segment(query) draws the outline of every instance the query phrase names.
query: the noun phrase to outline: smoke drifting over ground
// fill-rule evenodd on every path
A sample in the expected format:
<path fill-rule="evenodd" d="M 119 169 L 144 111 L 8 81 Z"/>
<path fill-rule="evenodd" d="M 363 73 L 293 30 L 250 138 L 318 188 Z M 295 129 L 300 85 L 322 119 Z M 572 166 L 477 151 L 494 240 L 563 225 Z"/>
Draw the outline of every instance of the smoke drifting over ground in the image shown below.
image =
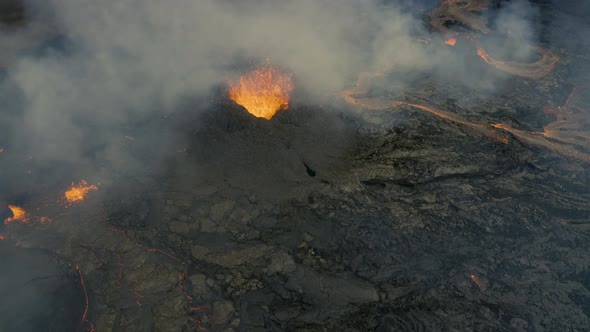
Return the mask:
<path fill-rule="evenodd" d="M 87 272 L 96 287 L 103 287 L 103 280 L 143 278 L 146 271 L 159 271 L 161 262 L 151 256 L 166 245 L 178 253 L 187 248 L 189 253 L 183 257 L 170 260 L 174 264 L 188 256 L 194 264 L 222 262 L 211 252 L 194 248 L 209 241 L 219 247 L 226 245 L 217 239 L 236 238 L 255 241 L 261 232 L 272 239 L 246 254 L 268 253 L 267 243 L 296 242 L 287 235 L 288 241 L 277 236 L 272 228 L 280 213 L 279 208 L 261 201 L 284 198 L 276 193 L 283 190 L 289 198 L 321 187 L 333 196 L 319 203 L 325 204 L 320 214 L 340 209 L 337 199 L 346 192 L 368 221 L 375 222 L 374 234 L 388 234 L 374 215 L 390 215 L 389 191 L 410 196 L 419 191 L 418 203 L 403 201 L 399 220 L 413 220 L 405 211 L 421 211 L 423 202 L 435 206 L 440 197 L 448 200 L 425 221 L 471 209 L 471 202 L 454 201 L 442 191 L 432 195 L 438 181 L 464 181 L 450 184 L 457 197 L 484 194 L 488 189 L 470 179 L 512 171 L 506 165 L 517 168 L 504 147 L 510 141 L 485 121 L 478 122 L 492 96 L 500 94 L 511 87 L 509 81 L 523 80 L 519 87 L 537 84 L 513 104 L 535 108 L 533 124 L 524 124 L 537 130 L 555 119 L 535 107 L 548 104 L 567 105 L 570 86 L 561 87 L 562 73 L 539 84 L 525 75 L 516 78 L 495 67 L 521 70 L 541 56 L 535 48 L 540 45 L 551 52 L 559 47 L 590 51 L 590 43 L 579 40 L 590 28 L 584 19 L 569 21 L 578 8 L 573 1 L 540 4 L 524 1 L 492 1 L 492 9 L 458 14 L 484 22 L 478 26 L 443 18 L 439 27 L 428 22 L 425 15 L 441 4 L 437 1 L 379 1 L 379 0 L 51 0 L 26 2 L 26 16 L 9 15 L 0 33 L 0 222 L 11 213 L 4 208 L 8 203 L 20 205 L 32 197 L 55 193 L 81 178 L 99 186 L 95 194 L 106 202 L 110 197 L 102 189 L 117 182 L 130 193 L 111 214 L 120 216 L 112 228 L 92 218 L 79 218 L 74 214 L 104 209 L 102 202 L 74 212 L 68 223 L 56 223 L 57 235 L 48 232 L 44 252 L 56 252 L 72 237 L 75 245 L 96 235 L 101 258 L 120 272 L 105 277 L 89 264 L 73 275 L 75 285 Z M 300 125 L 287 117 L 270 123 L 241 114 L 231 104 L 216 108 L 209 102 L 228 81 L 268 58 L 272 64 L 293 72 L 297 98 L 293 98 L 294 107 L 303 109 L 296 116 L 314 118 L 309 114 L 321 109 L 325 113 L 316 122 Z M 411 129 L 407 137 L 397 131 L 397 118 L 350 124 L 333 110 L 343 105 L 339 93 L 348 88 L 350 100 L 356 101 L 354 94 L 366 94 L 369 105 L 382 102 L 379 98 L 371 99 L 374 92 L 386 92 L 400 106 L 434 117 L 426 120 L 435 124 Z M 10 285 L 0 291 L 11 295 L 23 275 L 61 275 L 54 267 L 41 266 L 33 273 L 29 265 L 39 265 L 35 249 L 7 262 L 20 272 L 0 276 L 1 283 Z M 195 195 L 168 199 L 167 192 L 150 192 L 180 150 L 183 159 L 173 166 L 180 175 L 165 180 Z M 201 127 L 200 117 L 188 117 L 185 124 L 178 113 L 198 115 L 215 109 L 225 123 L 218 127 L 194 134 Z M 387 136 L 351 148 L 349 142 L 359 138 L 356 125 L 378 132 L 385 127 Z M 502 128 L 517 125 L 520 110 L 515 106 L 496 105 L 498 114 L 491 114 L 509 121 Z M 372 278 L 367 271 L 384 263 L 376 260 L 372 267 L 363 267 L 362 255 L 349 251 L 364 280 Z M 36 288 L 19 300 L 19 308 L 36 301 L 40 307 L 53 300 L 39 301 Z M 505 62 L 497 66 L 478 57 L 477 46 L 484 46 L 490 57 Z M 60 255 L 84 262 L 93 255 L 61 250 Z M 203 174 L 211 187 L 196 187 L 187 178 Z M 302 206 L 312 209 L 300 221 L 316 214 L 314 196 L 309 198 Z M 250 262 L 250 257 L 223 265 L 222 272 Z M 57 277 L 47 288 L 60 290 L 71 286 Z M 169 267 L 173 282 L 161 281 L 177 291 L 176 266 Z M 487 137 L 481 156 L 468 155 L 470 150 L 480 149 L 478 138 Z M 0 256 L 16 250 L 13 244 L 1 243 Z M 78 326 L 84 308 L 77 305 L 73 325 Z M 588 67 L 571 74 L 581 80 L 587 79 Z M 465 168 L 456 155 L 477 160 Z M 0 314 L 12 311 L 10 303 L 0 302 Z M 369 193 L 365 201 L 355 200 L 355 191 Z M 173 240 L 164 237 L 162 229 L 175 229 Z M 333 226 L 347 239 L 347 225 Z M 526 217 L 529 212 L 514 202 L 514 209 Z M 362 293 L 373 302 L 384 294 Z M 16 319 L 13 326 L 29 326 L 32 322 Z M 473 202 L 488 202 L 490 197 L 473 196 Z M 456 146 L 442 144 L 443 132 Z M 353 158 L 336 153 L 356 149 Z M 82 297 L 82 289 L 67 296 L 77 299 Z M 424 101 L 443 111 L 415 104 Z M 322 275 L 318 279 L 348 285 Z M 563 38 L 562 27 L 576 38 Z M 457 38 L 456 45 L 443 43 L 447 38 Z M 493 204 L 479 210 L 495 213 Z M 127 228 L 137 232 L 136 239 L 127 235 Z M 521 145 L 513 149 L 516 156 L 523 150 Z M 462 118 L 470 111 L 476 120 Z M 380 209 L 369 210 L 364 206 L 372 204 Z M 188 153 L 186 147 L 202 147 Z M 283 214 L 296 213 L 298 206 Z M 497 182 L 498 191 L 507 186 Z"/>
<path fill-rule="evenodd" d="M 274 64 L 286 67 L 296 74 L 298 88 L 319 99 L 334 93 L 351 83 L 359 72 L 370 70 L 384 70 L 398 71 L 435 69 L 448 77 L 461 78 L 466 82 L 482 81 L 480 77 L 474 77 L 452 65 L 457 57 L 444 48 L 428 50 L 414 40 L 419 37 L 430 37 L 419 17 L 406 6 L 383 5 L 375 1 L 311 1 L 191 1 L 187 0 L 159 1 L 93 1 L 53 0 L 36 10 L 36 17 L 54 16 L 54 30 L 64 38 L 64 45 L 50 45 L 43 53 L 19 58 L 8 70 L 8 83 L 13 89 L 3 89 L 3 99 L 13 101 L 19 95 L 20 104 L 8 103 L 7 108 L 16 107 L 24 111 L 17 117 L 18 133 L 25 133 L 33 143 L 35 158 L 62 160 L 75 159 L 82 155 L 80 144 L 91 129 L 91 136 L 100 136 L 106 129 L 112 137 L 112 130 L 132 119 L 149 113 L 170 111 L 181 97 L 205 95 L 211 87 L 225 82 L 236 75 L 235 66 L 245 59 L 271 59 Z M 527 43 L 535 39 L 534 32 L 524 13 L 530 9 L 524 2 L 519 2 L 497 17 L 499 32 L 513 36 L 509 43 L 498 49 L 497 55 L 503 56 L 509 53 L 520 60 L 531 55 Z M 14 31 L 6 34 L 15 39 L 29 37 Z"/>

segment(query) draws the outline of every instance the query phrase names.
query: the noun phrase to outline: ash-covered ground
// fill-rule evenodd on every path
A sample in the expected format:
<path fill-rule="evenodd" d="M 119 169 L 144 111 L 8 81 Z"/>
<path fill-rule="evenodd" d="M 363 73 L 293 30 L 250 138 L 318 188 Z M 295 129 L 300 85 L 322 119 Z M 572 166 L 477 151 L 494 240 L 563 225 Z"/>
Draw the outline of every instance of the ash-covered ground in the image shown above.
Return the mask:
<path fill-rule="evenodd" d="M 481 78 L 481 85 L 431 70 L 391 70 L 349 90 L 349 104 L 337 94 L 322 102 L 312 102 L 304 88 L 295 91 L 288 110 L 278 112 L 271 120 L 256 118 L 227 98 L 224 88 L 211 90 L 205 98 L 188 98 L 168 111 L 133 117 L 109 132 L 104 130 L 105 123 L 81 116 L 77 139 L 85 158 L 45 158 L 28 155 L 30 145 L 13 121 L 3 123 L 2 139 L 10 142 L 0 154 L 1 201 L 26 208 L 31 220 L 0 225 L 0 314 L 0 331 L 517 331 L 590 331 L 590 146 L 587 134 L 590 108 L 590 43 L 577 37 L 577 42 L 555 37 L 589 30 L 588 16 L 567 3 L 534 3 L 543 19 L 539 45 L 560 58 L 550 73 L 537 79 L 510 74 L 513 67 L 483 62 L 465 36 L 475 32 L 466 24 L 483 13 L 453 14 L 468 22 L 441 22 L 457 33 L 458 43 L 451 47 L 436 39 L 438 31 L 416 39 L 432 55 L 441 47 L 462 55 L 442 62 L 445 67 L 461 67 Z M 70 183 L 83 178 L 99 187 L 82 202 L 68 205 L 62 198 Z M 555 121 L 563 121 L 557 135 L 545 127 Z M 4 117 L 18 118 L 18 112 L 6 106 Z M 435 1 L 423 5 L 428 14 L 438 9 Z M 3 209 L 0 218 L 14 217 L 9 209 Z M 490 75 L 503 83 L 487 86 Z M 21 16 L 8 14 L 10 24 Z"/>

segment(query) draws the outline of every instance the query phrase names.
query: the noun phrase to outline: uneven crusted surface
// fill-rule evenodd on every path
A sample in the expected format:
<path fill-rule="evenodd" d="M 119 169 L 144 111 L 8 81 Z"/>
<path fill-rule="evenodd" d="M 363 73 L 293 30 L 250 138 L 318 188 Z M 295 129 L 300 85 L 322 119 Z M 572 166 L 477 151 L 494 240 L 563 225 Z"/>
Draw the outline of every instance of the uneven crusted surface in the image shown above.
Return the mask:
<path fill-rule="evenodd" d="M 354 331 L 441 330 L 582 330 L 590 328 L 587 275 L 588 271 L 589 174 L 583 165 L 522 144 L 515 139 L 502 143 L 458 124 L 418 112 L 408 113 L 402 127 L 391 131 L 365 124 L 343 145 L 335 139 L 317 147 L 321 134 L 310 125 L 325 118 L 336 124 L 335 115 L 318 110 L 314 116 L 301 109 L 270 123 L 255 119 L 239 129 L 213 125 L 196 133 L 196 137 L 216 137 L 208 141 L 198 138 L 190 150 L 176 158 L 166 176 L 133 184 L 136 195 L 112 183 L 109 195 L 96 199 L 111 216 L 85 214 L 94 207 L 75 208 L 55 222 L 38 225 L 21 240 L 39 247 L 43 234 L 52 234 L 45 247 L 80 265 L 91 293 L 90 319 L 99 331 L 199 330 L 225 331 L 340 330 Z M 275 130 L 294 133 L 292 146 L 271 139 Z M 381 119 L 399 122 L 399 112 L 381 112 Z M 228 144 L 245 154 L 215 154 Z M 269 167 L 275 172 L 264 171 L 266 186 L 258 186 L 259 172 Z M 259 153 L 270 157 L 273 166 L 258 163 Z M 138 220 L 113 226 L 123 209 L 127 213 L 122 220 Z M 224 160 L 223 176 L 216 174 L 218 157 Z M 212 148 L 209 155 L 198 154 L 203 143 Z M 320 151 L 331 151 L 332 158 L 313 157 Z M 65 237 L 66 247 L 55 241 L 56 233 Z M 223 110 L 213 117 L 224 123 Z M 314 169 L 313 178 L 300 159 Z M 359 119 L 344 117 L 341 121 L 363 122 Z M 305 137 L 308 142 L 296 142 L 295 137 Z M 249 173 L 254 180 L 243 180 Z"/>
<path fill-rule="evenodd" d="M 236 105 L 221 102 L 197 118 L 180 114 L 173 124 L 159 120 L 158 126 L 178 126 L 186 144 L 170 155 L 164 169 L 152 169 L 151 160 L 145 160 L 145 173 L 138 174 L 124 168 L 106 168 L 97 180 L 102 187 L 85 203 L 67 208 L 53 204 L 58 199 L 34 196 L 29 204 L 41 208 L 52 220 L 38 225 L 12 225 L 6 246 L 46 253 L 68 277 L 51 284 L 51 289 L 71 289 L 67 303 L 72 309 L 79 330 L 114 331 L 536 331 L 582 331 L 590 329 L 590 259 L 590 175 L 587 162 L 490 127 L 499 122 L 529 133 L 540 131 L 555 118 L 541 111 L 544 106 L 564 105 L 573 85 L 583 86 L 583 78 L 569 79 L 569 72 L 589 64 L 589 58 L 566 52 L 552 74 L 534 82 L 514 79 L 504 89 L 483 95 L 456 84 L 437 85 L 427 76 L 407 82 L 404 103 L 393 105 L 384 100 L 396 100 L 400 91 L 355 91 L 379 106 L 355 112 L 347 106 L 326 108 L 300 106 L 278 114 L 272 121 L 252 118 Z M 407 105 L 426 102 L 454 116 L 443 117 Z M 122 151 L 132 153 L 141 142 L 141 131 L 133 142 L 122 145 Z M 11 329 L 24 321 L 17 317 L 11 321 L 0 320 L 0 328 Z M 583 112 L 588 102 L 581 98 L 574 111 Z M 63 331 L 64 324 L 46 330 Z M 502 133 L 503 141 L 489 132 Z M 55 321 L 65 316 L 57 311 Z"/>

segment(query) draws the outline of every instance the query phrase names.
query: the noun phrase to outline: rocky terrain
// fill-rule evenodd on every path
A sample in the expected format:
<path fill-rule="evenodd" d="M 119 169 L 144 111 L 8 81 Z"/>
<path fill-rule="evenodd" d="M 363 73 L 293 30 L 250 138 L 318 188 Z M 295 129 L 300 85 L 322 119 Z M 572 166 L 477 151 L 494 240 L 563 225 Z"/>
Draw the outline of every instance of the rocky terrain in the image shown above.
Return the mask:
<path fill-rule="evenodd" d="M 586 89 L 590 45 L 554 45 L 550 50 L 560 58 L 552 72 L 538 79 L 514 76 L 501 89 L 491 92 L 418 73 L 388 73 L 404 81 L 404 91 L 391 87 L 372 88 L 370 82 L 355 91 L 353 106 L 336 96 L 329 106 L 308 105 L 296 96 L 289 110 L 278 113 L 271 121 L 254 117 L 219 93 L 198 115 L 191 111 L 202 104 L 196 101 L 164 118 L 149 119 L 129 130 L 130 139 L 122 138 L 118 153 L 138 156 L 138 165 L 102 165 L 100 173 L 88 181 L 100 184 L 84 203 L 69 206 L 60 201 L 62 191 L 42 182 L 27 193 L 26 206 L 32 214 L 49 217 L 49 221 L 1 226 L 0 258 L 13 274 L 1 278 L 23 282 L 0 283 L 0 307 L 0 331 L 550 331 L 590 331 L 590 197 L 589 146 L 583 136 L 573 145 L 561 136 L 534 140 L 556 117 L 543 108 L 565 106 L 579 116 L 578 124 L 589 119 L 590 99 Z M 165 127 L 176 134 L 177 149 L 169 151 L 144 138 Z M 484 1 L 473 1 L 467 13 L 452 9 L 453 20 L 470 20 L 470 27 L 484 30 L 484 23 L 472 17 Z M 483 72 L 498 70 L 475 55 L 464 62 Z M 140 150 L 166 156 L 163 167 Z M 9 151 L 0 154 L 0 164 L 8 165 L 15 154 Z M 447 112 L 444 116 L 412 106 L 419 104 Z M 16 266 L 24 264 L 39 269 L 25 273 Z M 427 47 L 441 47 L 442 41 L 431 41 Z M 584 133 L 587 128 L 580 124 L 573 130 Z M 507 129 L 492 127 L 501 122 Z"/>

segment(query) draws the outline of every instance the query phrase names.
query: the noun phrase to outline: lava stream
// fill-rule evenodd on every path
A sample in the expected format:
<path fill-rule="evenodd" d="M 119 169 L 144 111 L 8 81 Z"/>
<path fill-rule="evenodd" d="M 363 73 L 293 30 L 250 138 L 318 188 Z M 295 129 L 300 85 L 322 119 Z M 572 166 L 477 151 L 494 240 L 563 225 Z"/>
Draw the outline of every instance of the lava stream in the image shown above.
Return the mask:
<path fill-rule="evenodd" d="M 368 93 L 368 86 L 372 78 L 382 76 L 382 72 L 361 74 L 354 88 L 342 91 L 340 95 L 347 103 L 356 107 L 369 110 L 385 110 L 404 105 L 430 113 L 446 120 L 460 124 L 475 130 L 499 142 L 508 143 L 508 137 L 501 131 L 509 133 L 524 142 L 549 149 L 563 155 L 590 163 L 590 154 L 579 151 L 572 147 L 562 144 L 566 143 L 579 146 L 586 149 L 590 148 L 590 134 L 583 127 L 581 119 L 573 114 L 571 105 L 576 89 L 570 95 L 564 105 L 547 111 L 555 115 L 557 119 L 545 127 L 543 132 L 530 132 L 514 128 L 508 125 L 499 123 L 488 125 L 471 122 L 454 113 L 419 104 L 402 101 L 388 100 L 384 98 L 360 98 L 356 96 Z"/>
<path fill-rule="evenodd" d="M 483 288 L 480 286 L 482 286 L 480 282 L 476 276 L 475 274 L 470 274 L 470 278 L 476 286 L 480 289 Z"/>
<path fill-rule="evenodd" d="M 85 303 L 84 311 L 83 314 L 82 318 L 82 322 L 88 324 L 89 328 L 88 332 L 94 332 L 95 330 L 93 323 L 88 320 L 89 302 L 89 298 L 85 282 L 85 280 L 80 269 L 78 265 L 76 265 L 74 269 L 78 272 L 79 276 L 80 283 L 84 293 Z"/>
<path fill-rule="evenodd" d="M 531 79 L 538 79 L 548 74 L 552 71 L 559 60 L 559 57 L 541 48 L 536 48 L 535 50 L 541 57 L 540 59 L 532 63 L 520 63 L 496 60 L 487 53 L 483 47 L 477 46 L 477 55 L 487 63 L 496 67 L 497 69 L 513 75 L 519 76 Z"/>
<path fill-rule="evenodd" d="M 447 45 L 452 46 L 456 44 L 458 35 L 462 35 L 473 43 L 478 55 L 487 63 L 506 73 L 531 79 L 537 79 L 546 75 L 552 71 L 560 57 L 538 47 L 534 50 L 540 55 L 540 59 L 532 63 L 522 63 L 498 60 L 491 57 L 488 53 L 481 45 L 479 41 L 479 35 L 486 34 L 490 32 L 487 21 L 482 13 L 490 8 L 491 0 L 443 0 L 438 7 L 427 14 L 430 19 L 430 25 L 440 31 Z M 455 23 L 459 23 L 468 29 L 459 27 L 458 30 L 451 31 L 448 22 Z"/>
<path fill-rule="evenodd" d="M 545 113 L 554 115 L 556 119 L 544 127 L 543 131 L 535 132 L 530 132 L 522 130 L 503 124 L 493 124 L 495 128 L 501 129 L 511 134 L 522 141 L 530 144 L 550 149 L 559 153 L 585 162 L 590 164 L 590 153 L 583 151 L 590 151 L 590 134 L 588 128 L 587 112 L 575 105 L 574 101 L 579 101 L 576 97 L 578 93 L 578 89 L 574 88 L 563 105 L 551 108 L 545 109 Z"/>
<path fill-rule="evenodd" d="M 497 141 L 504 143 L 508 142 L 507 137 L 492 129 L 490 126 L 471 122 L 454 113 L 419 104 L 402 101 L 389 100 L 385 98 L 359 98 L 356 96 L 368 93 L 369 85 L 372 79 L 384 75 L 384 71 L 380 71 L 372 73 L 361 73 L 354 88 L 342 91 L 339 95 L 349 104 L 363 109 L 374 110 L 384 110 L 405 105 L 434 115 L 446 120 L 466 126 L 479 132 Z"/>

